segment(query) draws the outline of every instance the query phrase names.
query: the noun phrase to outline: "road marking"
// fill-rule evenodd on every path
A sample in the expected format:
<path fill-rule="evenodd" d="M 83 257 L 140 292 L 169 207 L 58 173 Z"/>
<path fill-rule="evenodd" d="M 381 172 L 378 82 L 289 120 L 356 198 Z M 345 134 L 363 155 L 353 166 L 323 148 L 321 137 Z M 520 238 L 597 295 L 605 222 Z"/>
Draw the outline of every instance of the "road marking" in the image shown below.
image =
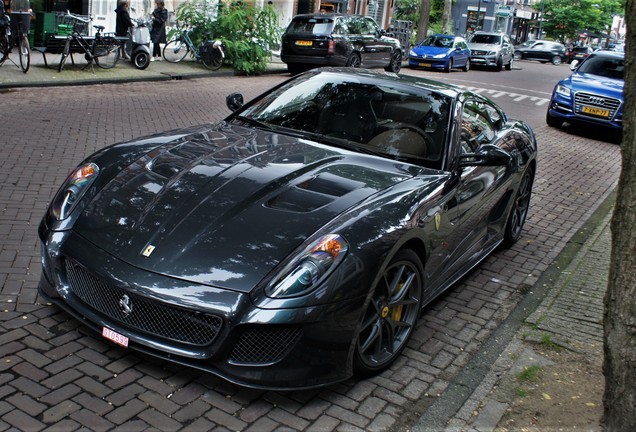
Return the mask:
<path fill-rule="evenodd" d="M 496 99 L 504 97 L 508 97 L 512 99 L 516 102 L 520 102 L 526 100 L 528 100 L 533 103 L 537 106 L 542 106 L 548 104 L 550 100 L 549 98 L 544 98 L 533 96 L 526 95 L 513 92 L 504 91 L 479 87 L 476 87 L 459 84 L 455 84 L 455 85 L 464 89 L 472 92 L 486 95 L 492 99 Z"/>

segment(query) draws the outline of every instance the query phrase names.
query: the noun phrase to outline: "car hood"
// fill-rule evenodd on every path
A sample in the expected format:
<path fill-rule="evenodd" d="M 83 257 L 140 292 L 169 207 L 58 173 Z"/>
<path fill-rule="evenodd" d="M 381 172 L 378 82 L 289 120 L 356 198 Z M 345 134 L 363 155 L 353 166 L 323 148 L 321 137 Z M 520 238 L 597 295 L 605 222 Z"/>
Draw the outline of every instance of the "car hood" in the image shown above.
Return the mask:
<path fill-rule="evenodd" d="M 417 174 L 420 170 L 414 166 L 376 157 L 355 153 L 293 137 L 221 123 L 214 127 L 196 132 L 156 138 L 158 145 L 113 176 L 87 205 L 75 223 L 74 230 L 100 248 L 135 267 L 197 283 L 248 292 L 278 264 L 320 228 L 356 204 L 377 193 Z"/>
<path fill-rule="evenodd" d="M 415 53 L 420 56 L 433 56 L 443 54 L 448 54 L 453 48 L 426 46 L 419 45 L 412 48 Z"/>
<path fill-rule="evenodd" d="M 469 49 L 474 50 L 481 50 L 485 51 L 498 50 L 500 49 L 500 46 L 497 44 L 472 43 L 471 43 L 468 43 L 468 45 Z"/>
<path fill-rule="evenodd" d="M 624 83 L 624 80 L 583 73 L 575 73 L 565 80 L 564 83 L 570 85 L 574 91 L 584 91 L 614 97 L 622 100 L 622 95 Z"/>

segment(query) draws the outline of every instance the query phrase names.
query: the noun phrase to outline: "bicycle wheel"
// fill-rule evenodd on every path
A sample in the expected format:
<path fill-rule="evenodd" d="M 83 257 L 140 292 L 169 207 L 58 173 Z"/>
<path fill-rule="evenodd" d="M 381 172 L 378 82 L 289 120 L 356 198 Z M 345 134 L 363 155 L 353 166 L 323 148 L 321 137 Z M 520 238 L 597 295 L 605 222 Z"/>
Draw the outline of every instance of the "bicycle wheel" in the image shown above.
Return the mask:
<path fill-rule="evenodd" d="M 219 47 L 208 47 L 205 51 L 201 58 L 202 62 L 207 69 L 214 70 L 218 70 L 222 66 L 224 57 L 222 52 Z"/>
<path fill-rule="evenodd" d="M 30 47 L 27 35 L 23 34 L 19 41 L 19 52 L 20 68 L 23 73 L 27 73 L 29 69 L 30 65 Z"/>
<path fill-rule="evenodd" d="M 71 40 L 72 39 L 68 38 L 65 43 L 62 53 L 62 54 L 58 68 L 58 72 L 62 71 L 68 58 L 70 54 L 70 50 Z"/>
<path fill-rule="evenodd" d="M 7 59 L 8 57 L 9 47 L 9 43 L 8 38 L 5 34 L 0 37 L 0 66 L 2 66 Z"/>
<path fill-rule="evenodd" d="M 95 41 L 94 50 L 95 63 L 100 67 L 104 69 L 109 69 L 114 67 L 118 62 L 120 54 L 119 44 L 115 38 L 107 37 L 103 37 Z"/>
<path fill-rule="evenodd" d="M 174 39 L 167 43 L 164 47 L 163 52 L 163 56 L 166 61 L 173 63 L 177 63 L 184 59 L 189 52 L 189 48 L 187 44 L 181 39 Z"/>

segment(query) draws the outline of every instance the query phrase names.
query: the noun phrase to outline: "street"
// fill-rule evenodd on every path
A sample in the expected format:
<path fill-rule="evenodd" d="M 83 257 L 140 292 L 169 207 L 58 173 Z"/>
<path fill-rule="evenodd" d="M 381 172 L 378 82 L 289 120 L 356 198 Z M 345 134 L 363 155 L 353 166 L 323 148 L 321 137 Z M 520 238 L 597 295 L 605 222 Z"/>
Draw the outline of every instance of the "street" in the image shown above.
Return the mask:
<path fill-rule="evenodd" d="M 351 430 L 408 431 L 453 381 L 524 296 L 532 296 L 534 284 L 599 205 L 606 199 L 616 185 L 620 169 L 620 146 L 602 139 L 602 132 L 552 129 L 545 125 L 545 112 L 553 85 L 570 72 L 566 65 L 557 66 L 521 61 L 509 72 L 482 71 L 442 73 L 404 69 L 402 73 L 432 78 L 475 89 L 498 103 L 510 116 L 525 120 L 534 128 L 539 146 L 539 162 L 530 211 L 521 240 L 511 249 L 497 251 L 424 311 L 411 341 L 401 358 L 388 370 L 367 380 L 346 382 L 318 390 L 287 392 L 268 392 L 237 387 L 211 375 L 167 363 L 117 347 L 84 330 L 82 324 L 57 308 L 43 303 L 37 294 L 40 264 L 37 228 L 47 204 L 70 170 L 87 155 L 107 145 L 151 133 L 218 120 L 229 114 L 224 97 L 238 90 L 248 99 L 289 77 L 286 73 L 253 77 L 226 77 L 74 87 L 3 89 L 0 114 L 3 121 L 0 208 L 0 429 L 43 430 L 53 425 L 60 430 L 96 430 L 123 429 L 268 431 L 273 430 Z"/>

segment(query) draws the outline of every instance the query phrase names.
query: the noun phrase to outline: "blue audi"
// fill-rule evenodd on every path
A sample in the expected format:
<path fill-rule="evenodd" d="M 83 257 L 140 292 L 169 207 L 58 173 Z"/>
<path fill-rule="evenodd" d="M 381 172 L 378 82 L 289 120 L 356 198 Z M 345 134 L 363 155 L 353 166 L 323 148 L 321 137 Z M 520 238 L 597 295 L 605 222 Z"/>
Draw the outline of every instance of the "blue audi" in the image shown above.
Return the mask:
<path fill-rule="evenodd" d="M 411 49 L 409 53 L 409 67 L 414 68 L 422 68 L 441 69 L 449 73 L 454 68 L 460 68 L 467 72 L 470 67 L 470 50 L 464 38 L 457 36 L 441 34 L 436 34 L 428 37 Z"/>
<path fill-rule="evenodd" d="M 624 53 L 611 51 L 598 51 L 591 54 L 584 60 L 573 68 L 573 74 L 557 83 L 553 91 L 546 117 L 547 124 L 552 127 L 560 127 L 564 122 L 606 126 L 617 131 L 623 130 L 623 112 L 624 100 L 623 96 L 624 78 Z"/>

